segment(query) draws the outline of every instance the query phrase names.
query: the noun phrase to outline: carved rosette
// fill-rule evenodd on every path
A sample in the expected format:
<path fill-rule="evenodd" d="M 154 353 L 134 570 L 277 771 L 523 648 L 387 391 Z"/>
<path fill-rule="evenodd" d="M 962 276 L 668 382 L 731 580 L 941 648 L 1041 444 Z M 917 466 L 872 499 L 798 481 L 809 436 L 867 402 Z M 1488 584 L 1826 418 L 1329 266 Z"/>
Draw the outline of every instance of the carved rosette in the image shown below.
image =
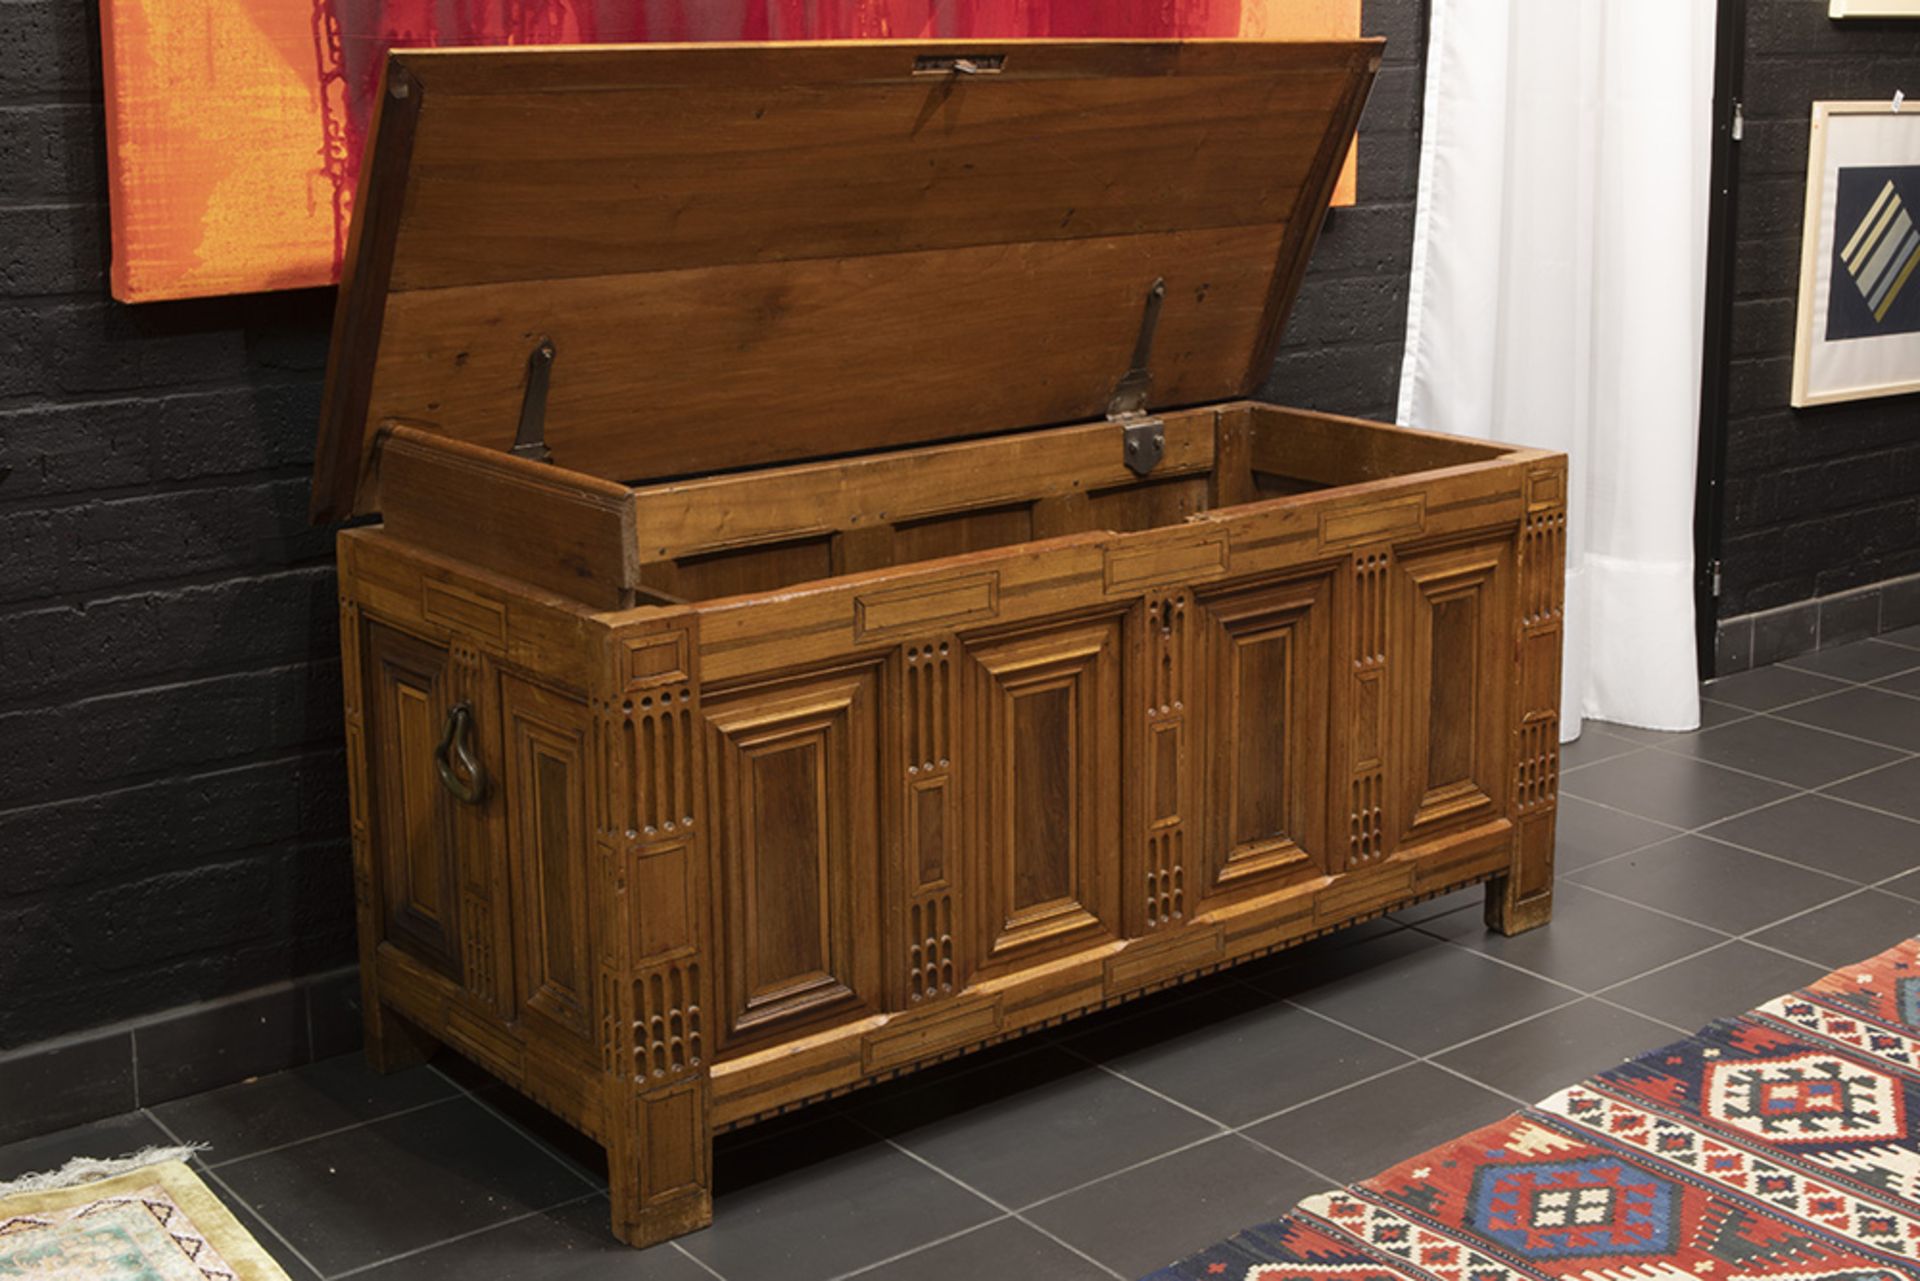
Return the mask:
<path fill-rule="evenodd" d="M 1350 666 L 1353 752 L 1349 796 L 1347 867 L 1358 867 L 1377 861 L 1385 854 L 1385 732 L 1387 657 L 1387 577 L 1391 553 L 1381 550 L 1356 554 L 1352 561 L 1353 604 L 1353 648 Z"/>
<path fill-rule="evenodd" d="M 1148 798 L 1145 839 L 1145 924 L 1149 931 L 1176 923 L 1186 917 L 1186 831 L 1192 811 L 1189 725 L 1192 679 L 1192 596 L 1182 589 L 1148 594 L 1145 602 L 1146 690 L 1144 753 Z"/>
<path fill-rule="evenodd" d="M 956 940 L 964 935 L 955 926 L 960 907 L 952 873 L 958 853 L 958 817 L 954 741 L 959 643 L 950 635 L 902 646 L 900 728 L 904 826 L 902 883 L 907 887 L 904 929 L 905 1003 L 910 1006 L 953 995 L 962 981 Z"/>

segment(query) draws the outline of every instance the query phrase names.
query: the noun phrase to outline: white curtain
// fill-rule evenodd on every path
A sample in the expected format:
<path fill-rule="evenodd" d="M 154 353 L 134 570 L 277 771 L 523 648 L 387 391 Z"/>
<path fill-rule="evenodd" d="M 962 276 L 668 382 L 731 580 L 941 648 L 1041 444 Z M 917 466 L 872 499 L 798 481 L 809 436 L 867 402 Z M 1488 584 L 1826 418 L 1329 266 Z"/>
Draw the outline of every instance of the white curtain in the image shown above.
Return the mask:
<path fill-rule="evenodd" d="M 1577 737 L 1583 715 L 1655 729 L 1689 729 L 1699 724 L 1692 595 L 1692 519 L 1710 167 L 1714 0 L 1433 0 L 1407 346 L 1398 418 L 1406 425 L 1564 450 L 1570 457 L 1567 626 L 1561 733 Z"/>

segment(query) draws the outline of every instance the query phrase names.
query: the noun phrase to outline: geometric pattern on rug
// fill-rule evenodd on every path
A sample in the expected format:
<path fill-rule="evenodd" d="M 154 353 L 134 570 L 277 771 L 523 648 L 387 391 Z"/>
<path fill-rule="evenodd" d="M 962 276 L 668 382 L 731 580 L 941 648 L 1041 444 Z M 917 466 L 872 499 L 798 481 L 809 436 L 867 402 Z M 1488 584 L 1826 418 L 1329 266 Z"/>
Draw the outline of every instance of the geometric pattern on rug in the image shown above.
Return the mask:
<path fill-rule="evenodd" d="M 0 1277 L 28 1281 L 286 1281 L 285 1275 L 183 1163 L 170 1162 L 76 1187 L 0 1199 Z"/>
<path fill-rule="evenodd" d="M 1148 1281 L 1795 1281 L 1920 1281 L 1920 939 L 1914 939 L 1670 1046 L 1652 1050 L 1492 1124 L 1401 1162 L 1368 1180 L 1303 1200 L 1284 1219 L 1251 1229 L 1154 1274 Z"/>

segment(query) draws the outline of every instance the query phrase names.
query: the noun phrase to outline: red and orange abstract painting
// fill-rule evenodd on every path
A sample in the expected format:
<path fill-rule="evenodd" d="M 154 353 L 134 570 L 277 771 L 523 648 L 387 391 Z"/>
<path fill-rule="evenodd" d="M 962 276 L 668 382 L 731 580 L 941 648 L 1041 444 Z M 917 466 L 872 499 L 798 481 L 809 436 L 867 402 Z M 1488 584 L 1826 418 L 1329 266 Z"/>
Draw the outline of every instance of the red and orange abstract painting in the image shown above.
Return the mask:
<path fill-rule="evenodd" d="M 107 104 L 113 295 L 134 302 L 324 285 L 337 280 L 349 226 L 355 173 L 385 52 L 399 46 L 881 38 L 1144 37 L 1332 38 L 1359 34 L 1360 0 L 101 0 Z M 1341 199 L 1351 199 L 1351 165 Z"/>

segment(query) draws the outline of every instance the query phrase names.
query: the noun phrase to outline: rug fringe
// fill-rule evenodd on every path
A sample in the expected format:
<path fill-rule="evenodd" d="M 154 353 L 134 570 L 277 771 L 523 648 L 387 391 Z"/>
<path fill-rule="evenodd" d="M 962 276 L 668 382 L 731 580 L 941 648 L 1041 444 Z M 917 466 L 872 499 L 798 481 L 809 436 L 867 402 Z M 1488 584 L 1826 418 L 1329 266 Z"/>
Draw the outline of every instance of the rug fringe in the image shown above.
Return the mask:
<path fill-rule="evenodd" d="M 53 1191 L 112 1177 L 172 1161 L 184 1161 L 210 1146 L 202 1142 L 172 1146 L 151 1146 L 125 1156 L 109 1158 L 74 1157 L 59 1169 L 29 1174 L 0 1184 L 0 1198 L 24 1194 Z"/>

